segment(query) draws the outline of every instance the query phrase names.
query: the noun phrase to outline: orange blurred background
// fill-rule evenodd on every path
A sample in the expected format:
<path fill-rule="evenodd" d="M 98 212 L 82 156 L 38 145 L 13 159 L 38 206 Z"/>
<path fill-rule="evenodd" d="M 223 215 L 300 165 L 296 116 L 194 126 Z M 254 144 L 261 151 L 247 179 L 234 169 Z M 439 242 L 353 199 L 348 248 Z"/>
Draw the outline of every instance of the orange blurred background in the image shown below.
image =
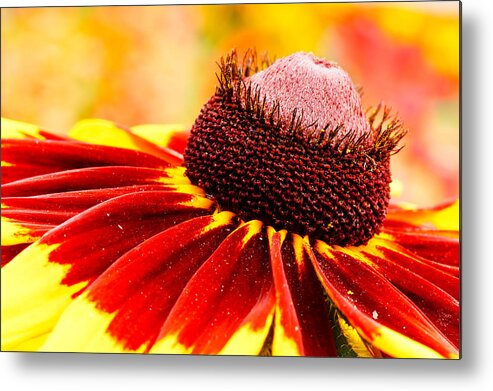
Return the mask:
<path fill-rule="evenodd" d="M 97 117 L 112 120 L 129 126 L 146 123 L 182 123 L 190 127 L 201 107 L 214 92 L 216 61 L 234 47 L 242 53 L 249 47 L 256 47 L 258 53 L 266 51 L 277 58 L 301 50 L 338 62 L 364 90 L 364 106 L 374 106 L 382 100 L 393 107 L 409 130 L 404 149 L 392 159 L 392 171 L 396 183 L 394 199 L 428 206 L 459 195 L 459 2 L 399 2 L 393 3 L 262 4 L 250 5 L 79 7 L 2 9 L 1 41 L 2 116 L 36 124 L 53 131 L 64 132 L 80 119 Z"/>

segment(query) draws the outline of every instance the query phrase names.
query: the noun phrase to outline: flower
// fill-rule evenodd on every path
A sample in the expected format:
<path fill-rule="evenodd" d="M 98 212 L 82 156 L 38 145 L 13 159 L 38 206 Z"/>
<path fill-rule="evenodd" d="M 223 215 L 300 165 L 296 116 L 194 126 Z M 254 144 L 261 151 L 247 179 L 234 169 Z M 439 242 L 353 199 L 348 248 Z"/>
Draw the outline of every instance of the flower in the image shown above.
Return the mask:
<path fill-rule="evenodd" d="M 64 138 L 34 126 L 5 119 L 2 124 L 2 215 L 2 350 L 14 350 L 271 355 L 458 358 L 459 354 L 459 268 L 458 201 L 427 209 L 389 204 L 390 180 L 389 161 L 403 135 L 399 122 L 390 119 L 388 111 L 375 110 L 366 120 L 358 95 L 348 75 L 335 64 L 301 52 L 270 64 L 257 60 L 252 51 L 240 63 L 235 52 L 220 62 L 219 86 L 194 123 L 190 135 L 167 126 L 147 125 L 128 128 L 103 120 L 87 120 L 76 124 Z M 318 107 L 323 100 L 327 110 Z"/>

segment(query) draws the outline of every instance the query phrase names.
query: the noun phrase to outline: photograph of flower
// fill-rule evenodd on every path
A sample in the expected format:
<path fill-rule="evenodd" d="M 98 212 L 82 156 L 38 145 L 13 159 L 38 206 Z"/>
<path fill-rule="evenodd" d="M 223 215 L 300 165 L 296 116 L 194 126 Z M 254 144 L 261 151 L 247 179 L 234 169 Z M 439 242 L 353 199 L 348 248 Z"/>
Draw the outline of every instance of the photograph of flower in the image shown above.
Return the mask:
<path fill-rule="evenodd" d="M 317 3 L 10 8 L 2 9 L 2 38 L 1 351 L 223 355 L 459 359 L 461 355 L 460 279 L 459 74 L 460 3 L 456 1 L 424 2 Z"/>

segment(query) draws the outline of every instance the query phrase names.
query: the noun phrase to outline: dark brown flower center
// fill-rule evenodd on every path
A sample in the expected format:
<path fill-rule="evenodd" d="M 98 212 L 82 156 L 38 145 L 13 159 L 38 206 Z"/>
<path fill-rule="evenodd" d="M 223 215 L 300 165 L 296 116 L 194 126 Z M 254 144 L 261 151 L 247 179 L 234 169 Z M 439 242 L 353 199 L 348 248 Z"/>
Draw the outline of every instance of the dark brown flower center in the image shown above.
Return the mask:
<path fill-rule="evenodd" d="M 330 123 L 322 128 L 319 124 L 307 125 L 306 120 L 295 107 L 289 116 L 283 110 L 283 101 L 276 100 L 275 93 L 269 93 L 270 102 L 263 91 L 271 88 L 255 81 L 261 78 L 248 78 L 252 71 L 251 58 L 246 66 L 238 67 L 236 56 L 232 54 L 221 66 L 220 85 L 215 94 L 203 108 L 193 126 L 185 154 L 186 173 L 190 180 L 215 198 L 223 209 L 234 211 L 244 220 L 258 219 L 271 226 L 339 245 L 362 245 L 379 231 L 385 217 L 389 199 L 390 170 L 389 166 L 390 156 L 402 135 L 397 122 L 384 125 L 386 118 L 376 127 L 374 117 L 363 123 L 359 120 L 361 129 L 368 125 L 368 131 L 350 132 L 346 123 L 330 128 Z M 347 116 L 347 113 L 326 114 L 329 119 Z M 323 112 L 321 108 L 313 108 L 311 115 Z"/>

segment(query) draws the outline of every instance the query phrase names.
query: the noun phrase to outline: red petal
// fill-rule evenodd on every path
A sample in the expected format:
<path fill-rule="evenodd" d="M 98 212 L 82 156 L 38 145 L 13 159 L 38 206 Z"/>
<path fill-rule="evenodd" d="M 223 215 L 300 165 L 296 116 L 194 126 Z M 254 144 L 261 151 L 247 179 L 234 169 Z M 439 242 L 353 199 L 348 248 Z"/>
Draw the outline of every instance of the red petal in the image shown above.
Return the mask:
<path fill-rule="evenodd" d="M 142 167 L 156 168 L 169 167 L 170 165 L 167 161 L 145 153 L 126 149 L 67 141 L 23 139 L 2 140 L 2 182 L 7 183 L 16 180 L 42 174 L 79 168 L 105 166 L 116 166 L 120 165 Z"/>
<path fill-rule="evenodd" d="M 419 231 L 411 231 L 392 229 L 385 229 L 384 233 L 391 237 L 388 239 L 397 243 L 415 254 L 432 261 L 453 267 L 457 267 L 456 271 L 457 273 L 460 259 L 460 245 L 457 232 L 421 230 Z"/>
<path fill-rule="evenodd" d="M 324 297 L 324 292 L 318 280 L 305 248 L 306 244 L 299 235 L 290 235 L 286 240 L 284 231 L 274 233 L 272 229 L 268 231 L 271 249 L 271 261 L 276 292 L 276 313 L 274 334 L 272 348 L 273 355 L 337 356 L 327 304 Z"/>
<path fill-rule="evenodd" d="M 258 354 L 261 350 L 270 328 L 274 310 L 275 298 L 269 261 L 268 243 L 266 236 L 261 231 L 261 222 L 252 221 L 241 226 L 231 234 L 227 238 L 194 275 L 183 291 L 163 327 L 156 343 L 151 350 L 152 353 L 236 354 Z"/>
<path fill-rule="evenodd" d="M 178 132 L 173 134 L 170 138 L 168 142 L 167 147 L 180 153 L 183 154 L 185 150 L 188 140 L 189 133 L 187 132 Z"/>
<path fill-rule="evenodd" d="M 452 268 L 419 256 L 402 247 L 385 236 L 381 236 L 373 239 L 368 247 L 369 253 L 375 255 L 379 258 L 391 261 L 426 279 L 428 281 L 434 284 L 445 291 L 456 299 L 459 299 L 459 287 L 458 268 Z M 363 247 L 362 252 L 366 251 Z"/>
<path fill-rule="evenodd" d="M 23 227 L 27 227 L 41 231 L 43 235 L 46 231 L 44 226 L 51 228 L 54 226 L 58 225 L 70 218 L 74 216 L 74 213 L 61 211 L 51 211 L 20 209 L 2 209 L 2 217 L 11 220 L 13 220 L 17 223 L 22 222 Z M 41 225 L 41 228 L 36 226 Z"/>
<path fill-rule="evenodd" d="M 98 189 L 140 185 L 189 184 L 188 180 L 184 175 L 184 169 L 180 168 L 160 169 L 120 166 L 100 167 L 87 168 L 65 171 L 28 178 L 9 183 L 2 186 L 2 194 L 4 197 L 25 196 L 31 196 L 44 194 L 93 189 Z"/>
<path fill-rule="evenodd" d="M 27 247 L 30 243 L 22 243 L 18 244 L 9 246 L 1 246 L 1 252 L 2 256 L 1 261 L 1 266 L 2 268 L 6 265 L 18 254 Z"/>
<path fill-rule="evenodd" d="M 459 294 L 459 279 L 449 275 L 420 262 L 420 260 L 404 254 L 385 246 L 375 245 L 380 252 L 361 251 L 361 253 L 371 261 L 376 269 L 417 305 L 420 310 L 424 312 L 437 328 L 457 347 L 459 346 L 459 321 L 460 315 L 458 298 Z"/>
<path fill-rule="evenodd" d="M 175 191 L 199 195 L 205 195 L 203 191 L 199 188 L 191 185 L 177 185 L 156 184 L 152 185 L 128 186 L 100 189 L 93 189 L 49 194 L 27 197 L 2 197 L 2 204 L 4 215 L 14 218 L 19 218 L 20 213 L 30 211 L 32 212 L 37 211 L 42 212 L 46 215 L 53 213 L 63 212 L 71 217 L 91 207 L 108 200 L 125 194 L 150 191 Z M 48 215 L 46 219 L 51 219 Z M 36 219 L 31 221 L 40 221 Z"/>

